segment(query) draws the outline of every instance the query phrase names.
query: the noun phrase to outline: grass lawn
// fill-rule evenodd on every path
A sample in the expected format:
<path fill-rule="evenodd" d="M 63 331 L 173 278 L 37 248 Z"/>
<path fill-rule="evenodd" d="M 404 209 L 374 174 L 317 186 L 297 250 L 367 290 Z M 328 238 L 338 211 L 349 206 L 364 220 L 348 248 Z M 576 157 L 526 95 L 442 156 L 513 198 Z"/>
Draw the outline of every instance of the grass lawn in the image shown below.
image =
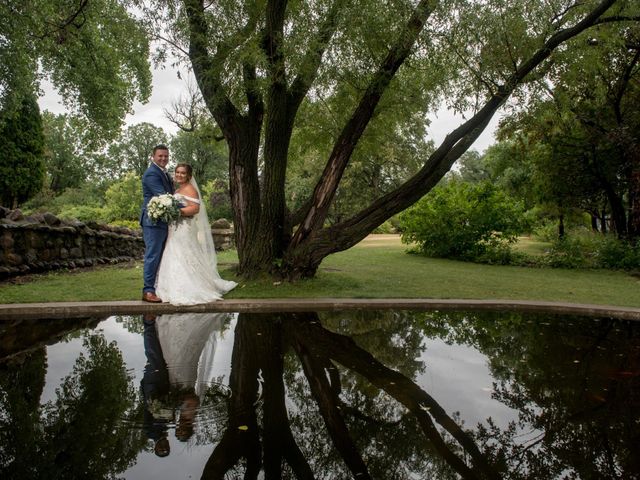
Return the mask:
<path fill-rule="evenodd" d="M 293 283 L 283 282 L 279 283 L 267 278 L 243 282 L 225 298 L 343 297 L 360 298 L 439 298 L 539 300 L 640 307 L 640 279 L 624 272 L 601 270 L 574 270 L 483 265 L 449 260 L 435 259 L 405 253 L 406 248 L 395 235 L 373 235 L 348 251 L 329 256 L 322 264 L 316 278 Z M 129 266 L 111 266 L 91 270 L 35 275 L 15 283 L 7 282 L 0 284 L 0 303 L 19 303 L 65 301 L 139 300 L 142 283 L 142 264 L 137 263 Z M 234 279 L 233 264 L 238 260 L 234 252 L 224 252 L 219 257 L 221 275 L 227 279 Z"/>

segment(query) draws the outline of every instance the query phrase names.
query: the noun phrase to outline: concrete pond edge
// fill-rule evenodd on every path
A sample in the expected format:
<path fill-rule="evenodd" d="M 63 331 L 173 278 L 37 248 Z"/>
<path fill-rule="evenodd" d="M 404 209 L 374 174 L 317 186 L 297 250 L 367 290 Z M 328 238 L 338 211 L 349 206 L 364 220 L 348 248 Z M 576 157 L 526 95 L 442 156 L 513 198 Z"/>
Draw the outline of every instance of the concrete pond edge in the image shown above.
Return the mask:
<path fill-rule="evenodd" d="M 350 298 L 307 298 L 303 299 L 281 298 L 270 299 L 231 299 L 205 304 L 185 306 L 177 306 L 167 303 L 155 304 L 138 301 L 74 302 L 31 303 L 27 304 L 0 304 L 0 321 L 7 321 L 25 319 L 100 317 L 115 315 L 127 315 L 151 313 L 160 314 L 192 312 L 242 312 L 263 313 L 325 311 L 370 310 L 460 311 L 510 311 L 574 315 L 611 318 L 640 321 L 640 308 L 558 302 L 503 300 L 439 299 L 408 299 L 396 298 L 380 299 Z"/>

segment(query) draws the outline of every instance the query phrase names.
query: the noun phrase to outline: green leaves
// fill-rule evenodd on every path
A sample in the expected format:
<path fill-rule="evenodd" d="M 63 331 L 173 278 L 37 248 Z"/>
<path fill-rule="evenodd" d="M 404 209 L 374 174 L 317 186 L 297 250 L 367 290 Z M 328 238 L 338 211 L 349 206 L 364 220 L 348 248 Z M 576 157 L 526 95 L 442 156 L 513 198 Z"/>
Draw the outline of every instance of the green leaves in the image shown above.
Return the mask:
<path fill-rule="evenodd" d="M 102 135 L 109 137 L 118 131 L 135 100 L 145 102 L 151 93 L 151 75 L 148 57 L 149 49 L 147 35 L 139 22 L 127 11 L 125 2 L 117 0 L 104 0 L 73 2 L 61 0 L 32 0 L 24 1 L 10 0 L 0 5 L 0 28 L 4 40 L 0 46 L 0 87 L 12 86 L 23 92 L 35 92 L 40 79 L 36 72 L 50 78 L 68 107 L 92 120 L 94 125 Z M 2 104 L 6 98 L 0 98 Z"/>
<path fill-rule="evenodd" d="M 523 213 L 522 206 L 508 197 L 491 183 L 472 184 L 453 181 L 443 186 L 438 186 L 416 204 L 400 216 L 403 243 L 416 243 L 422 252 L 431 256 L 448 258 L 473 259 L 487 251 L 513 242 L 524 227 L 522 219 Z"/>
<path fill-rule="evenodd" d="M 40 113 L 35 97 L 31 95 L 26 95 L 19 101 L 16 109 L 10 108 L 14 105 L 10 101 L 0 114 L 0 201 L 2 205 L 12 208 L 36 194 L 43 187 L 44 173 L 43 155 L 44 151 L 44 138 Z"/>

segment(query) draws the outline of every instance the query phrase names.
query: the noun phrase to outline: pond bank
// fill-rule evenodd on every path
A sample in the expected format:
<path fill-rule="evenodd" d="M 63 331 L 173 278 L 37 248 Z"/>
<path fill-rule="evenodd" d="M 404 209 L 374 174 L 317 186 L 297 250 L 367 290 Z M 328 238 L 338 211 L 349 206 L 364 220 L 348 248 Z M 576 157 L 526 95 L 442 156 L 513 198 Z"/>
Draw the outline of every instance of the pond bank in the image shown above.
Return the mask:
<path fill-rule="evenodd" d="M 135 314 L 152 313 L 159 314 L 185 312 L 290 312 L 368 310 L 387 310 L 391 309 L 425 311 L 502 311 L 539 312 L 604 317 L 640 321 L 640 308 L 558 302 L 503 300 L 437 299 L 356 299 L 334 298 L 305 298 L 301 299 L 283 298 L 270 299 L 230 299 L 207 304 L 187 306 L 175 306 L 167 303 L 153 304 L 140 301 L 74 302 L 61 302 L 0 305 L 0 321 L 8 321 L 26 318 L 72 318 L 124 314 Z"/>

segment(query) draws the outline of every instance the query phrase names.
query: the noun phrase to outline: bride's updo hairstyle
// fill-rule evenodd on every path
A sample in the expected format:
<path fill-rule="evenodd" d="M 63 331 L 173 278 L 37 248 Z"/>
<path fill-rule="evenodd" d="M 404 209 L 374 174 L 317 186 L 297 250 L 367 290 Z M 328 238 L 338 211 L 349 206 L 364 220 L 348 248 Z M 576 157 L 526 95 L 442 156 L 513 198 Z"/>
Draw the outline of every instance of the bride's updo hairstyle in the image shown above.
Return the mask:
<path fill-rule="evenodd" d="M 181 167 L 185 169 L 188 176 L 187 180 L 189 181 L 192 177 L 193 173 L 193 169 L 191 165 L 186 163 L 180 163 L 176 165 L 176 170 L 180 167 Z"/>

